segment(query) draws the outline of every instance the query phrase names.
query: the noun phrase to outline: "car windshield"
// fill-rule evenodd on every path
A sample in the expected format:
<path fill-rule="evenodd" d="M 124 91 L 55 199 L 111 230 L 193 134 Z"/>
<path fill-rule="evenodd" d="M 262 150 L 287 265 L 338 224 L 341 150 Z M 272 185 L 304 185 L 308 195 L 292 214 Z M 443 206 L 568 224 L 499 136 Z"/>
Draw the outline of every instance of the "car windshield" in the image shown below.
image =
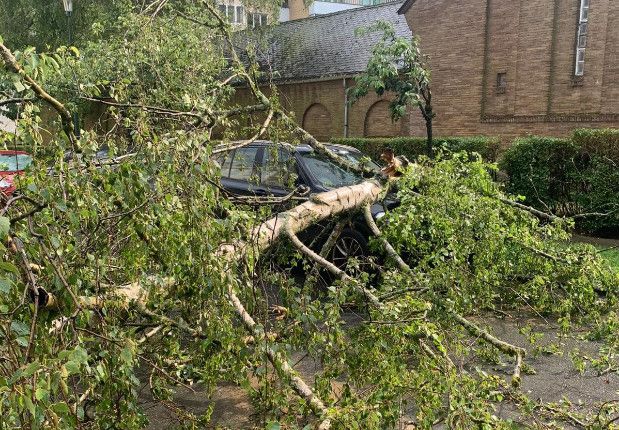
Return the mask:
<path fill-rule="evenodd" d="M 326 188 L 336 188 L 344 186 L 353 185 L 363 181 L 363 177 L 359 174 L 348 171 L 337 165 L 325 156 L 314 152 L 310 152 L 301 154 L 305 165 L 317 182 Z M 345 151 L 349 153 L 344 158 L 356 164 L 360 163 L 363 157 L 361 153 L 357 153 L 358 157 L 353 156 L 353 151 Z M 342 156 L 345 154 L 339 154 L 338 150 L 338 155 Z"/>
<path fill-rule="evenodd" d="M 31 156 L 26 154 L 2 154 L 0 157 L 0 171 L 16 171 L 23 170 L 29 166 L 33 161 Z"/>
<path fill-rule="evenodd" d="M 380 167 L 375 163 L 366 155 L 362 153 L 357 151 L 344 148 L 331 146 L 327 148 L 331 151 L 335 153 L 346 160 L 352 162 L 354 165 L 363 163 L 367 167 L 376 170 L 377 172 L 380 171 Z"/>

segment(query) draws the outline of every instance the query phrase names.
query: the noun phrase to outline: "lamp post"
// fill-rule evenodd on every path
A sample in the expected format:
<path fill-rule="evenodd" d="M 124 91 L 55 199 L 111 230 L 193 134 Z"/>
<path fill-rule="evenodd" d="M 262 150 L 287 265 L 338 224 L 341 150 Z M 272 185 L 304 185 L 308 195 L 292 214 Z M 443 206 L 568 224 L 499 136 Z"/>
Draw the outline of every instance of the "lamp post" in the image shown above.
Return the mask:
<path fill-rule="evenodd" d="M 71 23 L 71 18 L 73 10 L 73 4 L 72 0 L 63 0 L 63 5 L 65 13 L 67 17 L 68 38 L 68 42 L 70 46 L 72 44 Z"/>
<path fill-rule="evenodd" d="M 68 42 L 69 47 L 73 43 L 72 38 L 71 18 L 73 11 L 73 0 L 62 0 L 65 13 L 67 17 Z M 76 110 L 73 114 L 74 131 L 77 138 L 79 139 L 80 135 L 79 118 Z"/>

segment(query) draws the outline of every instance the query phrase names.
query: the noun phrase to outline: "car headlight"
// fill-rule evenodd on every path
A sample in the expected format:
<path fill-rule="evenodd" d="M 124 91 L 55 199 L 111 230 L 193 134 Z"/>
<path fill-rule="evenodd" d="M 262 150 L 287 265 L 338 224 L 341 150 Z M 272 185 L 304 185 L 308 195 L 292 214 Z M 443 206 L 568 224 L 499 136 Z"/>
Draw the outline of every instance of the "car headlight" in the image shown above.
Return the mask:
<path fill-rule="evenodd" d="M 376 220 L 380 220 L 382 218 L 386 215 L 386 213 L 381 211 L 381 212 L 376 213 L 374 217 Z"/>
<path fill-rule="evenodd" d="M 3 179 L 1 180 L 0 181 L 0 188 L 10 188 L 12 184 L 8 180 L 4 179 Z"/>

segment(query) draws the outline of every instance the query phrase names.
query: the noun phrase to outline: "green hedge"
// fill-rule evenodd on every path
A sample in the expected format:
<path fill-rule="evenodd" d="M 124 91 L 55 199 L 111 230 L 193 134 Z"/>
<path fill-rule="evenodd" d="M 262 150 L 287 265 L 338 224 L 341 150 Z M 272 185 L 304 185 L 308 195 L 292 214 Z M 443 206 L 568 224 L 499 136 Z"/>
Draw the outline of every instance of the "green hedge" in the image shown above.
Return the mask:
<path fill-rule="evenodd" d="M 388 147 L 392 148 L 397 155 L 403 155 L 412 160 L 420 156 L 426 154 L 426 138 L 404 137 L 397 138 L 338 138 L 330 140 L 332 143 L 346 145 L 354 147 L 360 150 L 377 161 L 384 149 Z M 496 161 L 500 142 L 498 138 L 486 137 L 440 137 L 434 139 L 434 148 L 442 148 L 450 152 L 457 152 L 461 151 L 476 152 L 480 154 L 484 160 L 491 162 Z"/>
<path fill-rule="evenodd" d="M 507 188 L 510 193 L 527 197 L 525 203 L 540 209 L 567 216 L 591 212 L 607 213 L 619 209 L 619 170 L 618 166 L 619 130 L 584 130 L 576 130 L 570 139 L 558 139 L 543 137 L 531 137 L 517 140 L 503 155 L 499 168 L 509 175 Z M 611 216 L 605 217 L 588 217 L 577 220 L 577 226 L 580 230 L 613 236 L 619 234 L 619 211 Z"/>
<path fill-rule="evenodd" d="M 619 164 L 619 129 L 579 129 L 574 132 L 572 138 L 573 142 L 589 154 L 605 157 Z"/>

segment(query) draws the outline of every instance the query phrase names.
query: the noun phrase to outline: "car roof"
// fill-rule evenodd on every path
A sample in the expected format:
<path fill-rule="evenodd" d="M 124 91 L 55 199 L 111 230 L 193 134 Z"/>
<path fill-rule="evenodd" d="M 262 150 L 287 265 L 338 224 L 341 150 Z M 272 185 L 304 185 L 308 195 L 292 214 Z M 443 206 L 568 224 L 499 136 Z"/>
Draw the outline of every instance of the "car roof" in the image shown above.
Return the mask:
<path fill-rule="evenodd" d="M 286 142 L 279 142 L 275 143 L 271 141 L 265 140 L 256 140 L 247 146 L 263 147 L 274 144 L 291 148 L 300 153 L 309 153 L 315 151 L 310 145 L 304 144 L 296 145 L 296 146 Z M 350 151 L 360 153 L 358 149 L 350 146 L 338 144 L 326 143 L 324 144 L 328 149 L 335 150 L 346 151 Z M 231 142 L 232 145 L 237 144 L 243 141 L 237 141 L 235 142 Z M 217 145 L 216 148 L 224 147 L 228 145 Z"/>
<path fill-rule="evenodd" d="M 27 155 L 31 156 L 32 155 L 27 152 L 19 150 L 0 150 L 0 155 Z"/>

